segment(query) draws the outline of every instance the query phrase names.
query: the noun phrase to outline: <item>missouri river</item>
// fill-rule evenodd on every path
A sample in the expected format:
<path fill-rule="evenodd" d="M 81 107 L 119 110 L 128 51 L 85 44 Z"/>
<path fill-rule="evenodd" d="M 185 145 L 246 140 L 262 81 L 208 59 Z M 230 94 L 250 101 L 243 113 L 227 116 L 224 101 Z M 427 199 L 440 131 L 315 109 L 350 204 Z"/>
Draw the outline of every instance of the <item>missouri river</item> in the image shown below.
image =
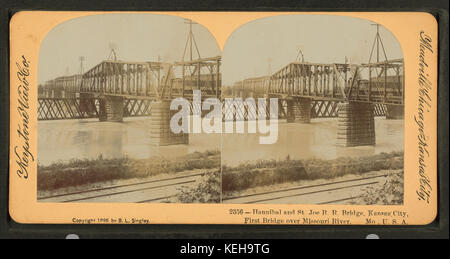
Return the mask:
<path fill-rule="evenodd" d="M 344 156 L 362 156 L 371 155 L 383 152 L 404 151 L 404 120 L 387 120 L 383 118 L 375 118 L 376 138 L 376 146 L 366 146 L 346 148 L 336 146 L 337 126 L 337 119 L 313 119 L 310 124 L 288 123 L 280 120 L 277 143 L 270 145 L 259 145 L 259 134 L 204 134 L 189 134 L 189 145 L 180 145 L 160 147 L 154 147 L 150 146 L 149 127 L 149 119 L 144 117 L 139 118 L 125 118 L 123 123 L 107 122 L 100 122 L 96 119 L 78 120 L 44 121 L 38 121 L 38 160 L 41 165 L 47 165 L 59 161 L 63 162 L 75 159 L 116 158 L 125 156 L 138 159 L 156 156 L 162 156 L 166 158 L 172 158 L 197 151 L 202 152 L 208 150 L 222 150 L 222 162 L 230 167 L 249 160 L 266 159 L 284 159 L 289 155 L 292 159 L 311 158 L 332 159 Z"/>

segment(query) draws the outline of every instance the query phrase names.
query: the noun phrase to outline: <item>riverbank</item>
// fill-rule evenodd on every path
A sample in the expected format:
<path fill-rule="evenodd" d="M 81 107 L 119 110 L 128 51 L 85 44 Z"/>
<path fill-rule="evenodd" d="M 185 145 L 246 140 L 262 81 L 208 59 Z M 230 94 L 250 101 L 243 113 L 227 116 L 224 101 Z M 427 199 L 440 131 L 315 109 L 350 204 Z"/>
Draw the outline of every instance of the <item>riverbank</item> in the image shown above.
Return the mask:
<path fill-rule="evenodd" d="M 47 166 L 38 166 L 38 191 L 53 191 L 64 188 L 95 184 L 98 183 L 105 183 L 120 179 L 145 178 L 161 174 L 170 175 L 185 171 L 200 169 L 208 170 L 220 168 L 220 151 L 207 151 L 205 152 L 197 152 L 171 159 L 166 159 L 163 157 L 154 157 L 146 159 L 131 159 L 126 157 L 114 159 L 104 159 L 100 157 L 96 159 L 74 159 L 68 162 L 57 162 Z"/>
<path fill-rule="evenodd" d="M 350 174 L 362 175 L 369 172 L 393 169 L 403 169 L 403 152 L 390 152 L 370 156 L 358 157 L 345 157 L 332 160 L 314 159 L 292 160 L 289 156 L 283 160 L 262 160 L 244 163 L 236 167 L 222 167 L 222 190 L 225 197 L 231 193 L 240 191 L 259 186 L 265 186 L 289 182 L 294 182 L 302 180 L 331 179 Z"/>

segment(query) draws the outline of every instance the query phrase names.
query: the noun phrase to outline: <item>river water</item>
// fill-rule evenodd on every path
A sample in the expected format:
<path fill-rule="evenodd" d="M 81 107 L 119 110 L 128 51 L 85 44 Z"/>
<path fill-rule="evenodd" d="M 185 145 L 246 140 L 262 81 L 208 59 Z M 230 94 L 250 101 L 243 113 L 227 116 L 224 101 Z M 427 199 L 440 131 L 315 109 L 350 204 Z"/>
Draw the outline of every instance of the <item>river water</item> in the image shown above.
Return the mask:
<path fill-rule="evenodd" d="M 149 119 L 144 117 L 138 118 L 125 118 L 123 123 L 109 122 L 100 122 L 96 119 L 49 121 L 38 121 L 38 160 L 40 165 L 46 165 L 60 161 L 68 161 L 72 159 L 119 158 L 125 156 L 138 159 L 159 156 L 167 158 L 173 158 L 197 151 L 201 152 L 209 150 L 222 150 L 222 163 L 230 166 L 234 166 L 246 161 L 261 159 L 283 159 L 289 156 L 294 159 L 311 158 L 332 159 L 345 156 L 362 156 L 371 155 L 383 152 L 400 151 L 404 150 L 404 120 L 387 120 L 383 118 L 375 118 L 376 138 L 376 145 L 344 148 L 336 146 L 337 126 L 337 119 L 313 119 L 310 124 L 290 123 L 280 121 L 278 127 L 278 141 L 271 145 L 259 145 L 260 134 L 190 134 L 189 139 L 190 144 L 160 147 L 151 147 L 149 137 Z"/>

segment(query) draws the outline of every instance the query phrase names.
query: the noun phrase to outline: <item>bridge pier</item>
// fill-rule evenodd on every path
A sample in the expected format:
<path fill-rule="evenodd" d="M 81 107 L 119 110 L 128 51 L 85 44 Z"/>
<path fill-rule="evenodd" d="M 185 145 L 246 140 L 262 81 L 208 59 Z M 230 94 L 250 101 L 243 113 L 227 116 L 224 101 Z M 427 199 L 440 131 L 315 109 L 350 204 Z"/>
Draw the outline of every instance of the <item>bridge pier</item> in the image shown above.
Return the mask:
<path fill-rule="evenodd" d="M 350 102 L 348 103 L 338 103 L 338 124 L 337 145 L 345 147 L 371 145 L 375 145 L 375 124 L 374 119 L 373 104 L 367 103 Z"/>
<path fill-rule="evenodd" d="M 184 144 L 189 144 L 189 133 L 182 133 L 176 134 L 171 131 L 170 126 L 170 121 L 172 116 L 179 111 L 170 110 L 170 100 L 163 100 L 161 101 L 152 102 L 152 108 L 150 120 L 150 141 L 152 145 L 157 146 L 162 146 Z"/>
<path fill-rule="evenodd" d="M 92 115 L 96 114 L 96 110 L 95 103 L 94 99 L 95 95 L 90 93 L 79 93 L 80 101 L 80 110 L 82 113 L 86 113 L 90 115 Z"/>
<path fill-rule="evenodd" d="M 123 97 L 117 96 L 105 96 L 104 98 L 98 99 L 100 100 L 99 115 L 99 120 L 102 121 L 121 122 L 123 121 L 124 99 Z"/>
<path fill-rule="evenodd" d="M 402 105 L 386 105 L 386 119 L 404 119 L 404 106 Z"/>
<path fill-rule="evenodd" d="M 306 123 L 310 123 L 311 117 L 311 99 L 309 98 L 295 98 L 293 99 L 288 99 L 287 102 L 287 122 L 290 123 L 295 122 Z"/>

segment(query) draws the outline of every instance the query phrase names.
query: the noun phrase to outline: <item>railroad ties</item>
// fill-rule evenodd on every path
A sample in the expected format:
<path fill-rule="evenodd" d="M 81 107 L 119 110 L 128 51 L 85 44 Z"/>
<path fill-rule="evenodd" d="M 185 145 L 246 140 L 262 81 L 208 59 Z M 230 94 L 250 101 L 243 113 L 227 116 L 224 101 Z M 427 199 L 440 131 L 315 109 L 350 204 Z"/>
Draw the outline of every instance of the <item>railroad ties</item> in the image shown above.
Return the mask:
<path fill-rule="evenodd" d="M 252 190 L 233 196 L 223 198 L 223 203 L 236 204 L 347 204 L 364 195 L 364 189 L 376 185 L 383 185 L 386 181 L 388 173 L 381 171 L 365 177 L 348 177 L 319 183 L 299 184 L 294 184 L 290 187 L 283 187 L 276 189 L 254 191 Z"/>

